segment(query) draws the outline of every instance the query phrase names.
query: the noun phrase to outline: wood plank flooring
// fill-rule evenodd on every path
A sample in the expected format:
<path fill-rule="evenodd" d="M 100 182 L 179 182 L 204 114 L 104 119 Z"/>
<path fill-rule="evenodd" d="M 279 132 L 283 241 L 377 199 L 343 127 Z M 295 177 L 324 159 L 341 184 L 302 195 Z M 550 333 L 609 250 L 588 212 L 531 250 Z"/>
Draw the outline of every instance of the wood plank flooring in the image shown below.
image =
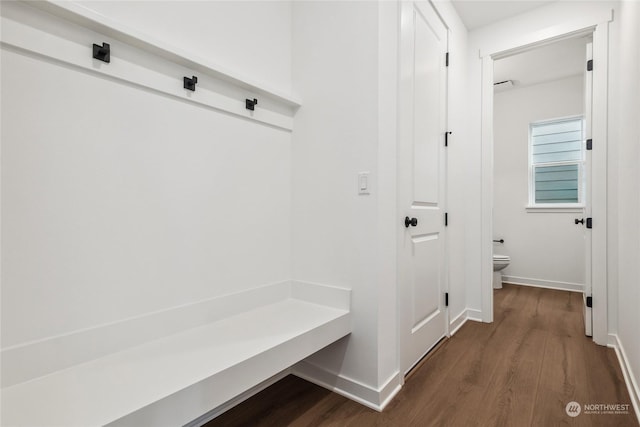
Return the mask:
<path fill-rule="evenodd" d="M 495 322 L 491 324 L 468 322 L 452 337 L 442 343 L 432 355 L 408 377 L 404 387 L 381 414 L 294 376 L 289 376 L 208 423 L 207 427 L 230 426 L 448 426 L 532 426 L 639 427 L 631 405 L 628 414 L 581 414 L 573 418 L 566 414 L 565 407 L 571 400 L 583 404 L 631 404 L 614 350 L 596 345 L 584 335 L 582 316 L 582 294 L 506 284 L 503 289 L 494 291 Z"/>

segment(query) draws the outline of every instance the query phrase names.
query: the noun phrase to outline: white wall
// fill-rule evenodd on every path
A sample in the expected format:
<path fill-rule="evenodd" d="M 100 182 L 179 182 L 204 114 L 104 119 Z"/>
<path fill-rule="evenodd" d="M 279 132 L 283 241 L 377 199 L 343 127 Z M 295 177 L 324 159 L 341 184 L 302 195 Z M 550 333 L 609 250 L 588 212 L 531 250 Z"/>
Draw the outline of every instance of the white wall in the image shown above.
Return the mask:
<path fill-rule="evenodd" d="M 636 393 L 640 393 L 640 335 L 637 330 L 640 325 L 640 251 L 640 225 L 637 220 L 640 209 L 640 174 L 638 166 L 640 159 L 640 85 L 637 80 L 640 73 L 640 3 L 626 1 L 621 3 L 620 12 L 620 50 L 625 53 L 620 57 L 620 73 L 615 83 L 620 94 L 619 107 L 613 128 L 618 130 L 617 138 L 619 142 L 619 168 L 615 171 L 618 175 L 618 195 L 619 205 L 618 211 L 620 230 L 617 262 L 618 276 L 618 287 L 617 333 L 629 363 L 632 377 L 635 381 Z"/>
<path fill-rule="evenodd" d="M 60 64 L 8 48 L 2 48 L 2 348 L 38 340 L 291 278 L 291 133 L 232 116 Z M 95 4 L 103 12 L 157 38 L 174 37 L 179 43 L 198 33 L 201 45 L 185 48 L 206 49 L 206 54 L 219 57 L 228 69 L 242 69 L 273 87 L 290 85 L 291 5 L 276 2 L 257 5 L 263 25 L 245 25 L 258 20 L 245 3 L 194 3 L 188 16 L 179 3 L 114 3 Z M 207 25 L 206 15 L 237 30 L 237 36 L 221 40 L 220 27 Z M 252 70 L 238 58 L 259 57 L 267 49 L 269 58 Z M 168 20 L 168 14 L 185 18 Z M 28 79 L 28 85 L 14 84 Z"/>
<path fill-rule="evenodd" d="M 550 82 L 508 90 L 494 94 L 494 199 L 493 206 L 494 238 L 506 240 L 504 245 L 494 244 L 494 252 L 512 257 L 510 264 L 502 273 L 522 283 L 553 285 L 573 284 L 584 286 L 584 257 L 585 243 L 584 239 L 585 227 L 574 225 L 574 218 L 581 218 L 583 213 L 529 212 L 525 209 L 529 201 L 529 186 L 528 153 L 529 124 L 536 121 L 579 115 L 583 114 L 583 76 L 579 75 Z"/>
<path fill-rule="evenodd" d="M 375 2 L 295 2 L 293 9 L 293 79 L 295 91 L 305 100 L 297 115 L 293 137 L 293 279 L 344 286 L 352 289 L 353 331 L 349 337 L 311 358 L 311 362 L 325 369 L 377 389 L 379 384 L 378 369 L 378 257 L 377 248 L 379 191 L 378 186 L 378 6 Z M 357 174 L 361 171 L 370 171 L 372 186 L 371 195 L 357 195 Z M 395 323 L 395 312 L 390 321 Z"/>
<path fill-rule="evenodd" d="M 265 85 L 269 88 L 277 88 L 287 93 L 291 87 L 291 1 L 183 1 L 102 1 L 82 0 L 77 3 L 129 27 L 153 37 L 157 40 L 203 57 L 238 76 L 242 76 Z"/>

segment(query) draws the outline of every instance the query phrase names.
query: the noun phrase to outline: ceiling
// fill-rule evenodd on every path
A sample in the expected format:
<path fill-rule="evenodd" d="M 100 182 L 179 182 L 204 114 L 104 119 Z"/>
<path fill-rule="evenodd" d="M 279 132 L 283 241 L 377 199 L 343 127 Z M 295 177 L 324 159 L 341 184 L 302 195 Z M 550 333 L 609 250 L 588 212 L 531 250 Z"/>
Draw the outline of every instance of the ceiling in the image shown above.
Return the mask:
<path fill-rule="evenodd" d="M 587 37 L 579 37 L 560 41 L 515 55 L 494 61 L 494 82 L 499 82 L 507 80 L 513 80 L 514 88 L 526 86 L 571 76 L 583 74 L 586 66 L 586 49 Z"/>
<path fill-rule="evenodd" d="M 537 1 L 517 0 L 488 1 L 480 0 L 452 0 L 453 5 L 468 30 L 472 30 L 528 11 L 553 2 L 554 0 Z"/>

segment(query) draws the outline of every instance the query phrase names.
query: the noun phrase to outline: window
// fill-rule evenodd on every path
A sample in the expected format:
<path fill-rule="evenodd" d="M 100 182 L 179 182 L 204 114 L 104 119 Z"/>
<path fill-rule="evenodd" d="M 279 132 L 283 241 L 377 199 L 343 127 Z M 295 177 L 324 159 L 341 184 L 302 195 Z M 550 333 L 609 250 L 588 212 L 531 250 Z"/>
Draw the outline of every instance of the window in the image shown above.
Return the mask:
<path fill-rule="evenodd" d="M 530 123 L 530 207 L 577 207 L 583 205 L 583 173 L 585 157 L 583 143 L 583 121 L 582 116 L 541 122 Z"/>

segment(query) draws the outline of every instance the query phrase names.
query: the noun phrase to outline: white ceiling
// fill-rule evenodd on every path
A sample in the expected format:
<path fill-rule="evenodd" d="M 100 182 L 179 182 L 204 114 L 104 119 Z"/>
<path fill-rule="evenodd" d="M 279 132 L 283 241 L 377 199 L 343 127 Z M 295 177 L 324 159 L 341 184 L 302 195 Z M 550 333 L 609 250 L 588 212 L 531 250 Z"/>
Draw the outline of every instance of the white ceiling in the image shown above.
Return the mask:
<path fill-rule="evenodd" d="M 483 0 L 452 0 L 453 5 L 468 30 L 472 30 L 528 11 L 552 2 L 555 0 L 536 1 L 518 0 L 487 1 Z"/>
<path fill-rule="evenodd" d="M 514 88 L 526 86 L 571 76 L 583 74 L 586 67 L 586 49 L 587 37 L 581 37 L 556 42 L 548 45 L 494 61 L 494 82 L 509 80 L 514 81 Z"/>

